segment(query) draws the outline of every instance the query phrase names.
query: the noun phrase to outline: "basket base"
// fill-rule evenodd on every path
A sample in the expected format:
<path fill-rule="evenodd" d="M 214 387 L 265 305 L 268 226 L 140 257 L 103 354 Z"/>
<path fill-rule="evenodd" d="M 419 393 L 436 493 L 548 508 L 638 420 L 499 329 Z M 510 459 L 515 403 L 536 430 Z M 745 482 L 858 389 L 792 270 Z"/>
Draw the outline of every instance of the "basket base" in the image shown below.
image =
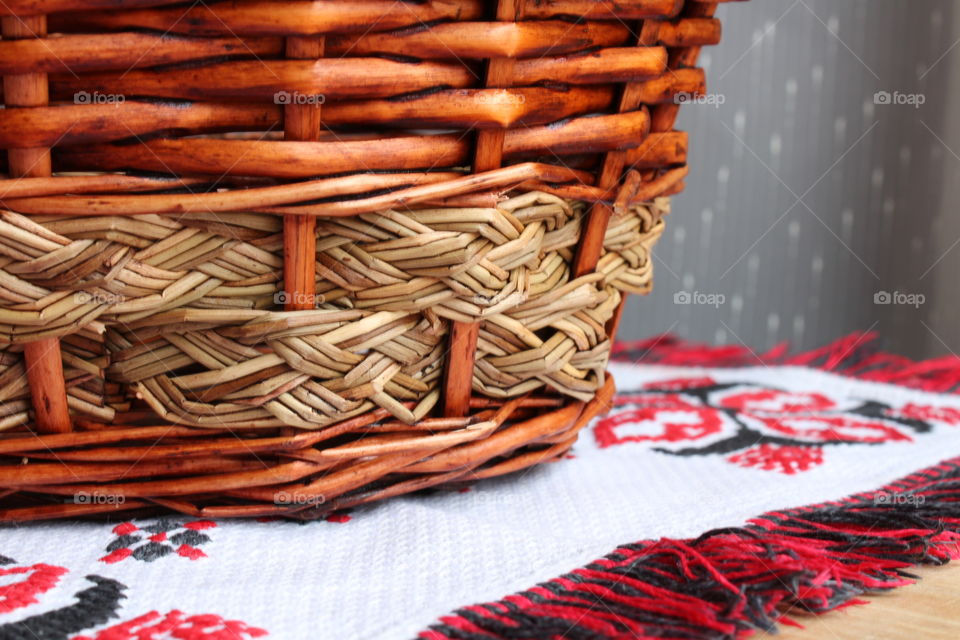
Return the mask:
<path fill-rule="evenodd" d="M 0 442 L 0 453 L 22 459 L 21 464 L 0 467 L 0 484 L 9 490 L 0 502 L 0 521 L 23 521 L 78 517 L 107 517 L 122 511 L 125 517 L 169 511 L 205 518 L 278 516 L 302 520 L 317 519 L 337 510 L 437 486 L 460 484 L 506 474 L 562 458 L 589 420 L 609 410 L 614 392 L 613 378 L 608 375 L 595 397 L 588 402 L 548 396 L 527 396 L 510 400 L 474 399 L 468 418 L 429 418 L 412 425 L 397 422 L 382 408 L 315 432 L 236 434 L 172 425 L 122 427 L 83 423 L 82 430 L 69 434 L 15 436 Z"/>

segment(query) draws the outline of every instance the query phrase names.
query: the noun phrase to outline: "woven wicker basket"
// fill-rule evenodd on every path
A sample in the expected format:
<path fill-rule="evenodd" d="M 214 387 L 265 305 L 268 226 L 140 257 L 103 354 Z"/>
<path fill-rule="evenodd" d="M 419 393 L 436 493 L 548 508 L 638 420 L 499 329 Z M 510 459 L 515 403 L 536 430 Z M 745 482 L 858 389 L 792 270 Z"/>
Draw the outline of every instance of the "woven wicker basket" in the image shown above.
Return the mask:
<path fill-rule="evenodd" d="M 15 520 L 166 510 L 212 517 L 280 515 L 302 518 L 423 488 L 499 475 L 563 457 L 586 422 L 606 409 L 614 387 L 604 368 L 626 293 L 646 293 L 651 285 L 651 247 L 661 232 L 670 194 L 680 191 L 685 174 L 686 136 L 672 129 L 681 98 L 703 93 L 703 71 L 693 67 L 700 47 L 719 41 L 716 0 L 421 0 L 241 0 L 207 4 L 149 0 L 8 0 L 2 4 L 0 147 L 6 150 L 0 183 L 0 519 Z"/>

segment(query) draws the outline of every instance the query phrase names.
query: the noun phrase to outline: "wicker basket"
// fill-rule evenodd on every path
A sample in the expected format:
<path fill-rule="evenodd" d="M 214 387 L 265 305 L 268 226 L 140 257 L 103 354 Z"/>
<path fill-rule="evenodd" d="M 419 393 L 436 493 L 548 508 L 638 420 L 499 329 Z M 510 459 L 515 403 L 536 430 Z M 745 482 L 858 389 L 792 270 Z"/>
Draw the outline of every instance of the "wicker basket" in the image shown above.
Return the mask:
<path fill-rule="evenodd" d="M 672 128 L 682 97 L 703 93 L 703 71 L 693 67 L 700 47 L 719 41 L 716 0 L 421 0 L 240 0 L 207 4 L 149 0 L 8 0 L 2 4 L 0 147 L 6 150 L 0 187 L 0 483 L 4 520 L 171 510 L 207 517 L 282 515 L 303 518 L 428 487 L 491 477 L 561 458 L 590 419 L 606 409 L 614 388 L 604 368 L 626 294 L 648 292 L 651 247 L 661 232 L 669 196 L 683 188 L 687 137 Z"/>

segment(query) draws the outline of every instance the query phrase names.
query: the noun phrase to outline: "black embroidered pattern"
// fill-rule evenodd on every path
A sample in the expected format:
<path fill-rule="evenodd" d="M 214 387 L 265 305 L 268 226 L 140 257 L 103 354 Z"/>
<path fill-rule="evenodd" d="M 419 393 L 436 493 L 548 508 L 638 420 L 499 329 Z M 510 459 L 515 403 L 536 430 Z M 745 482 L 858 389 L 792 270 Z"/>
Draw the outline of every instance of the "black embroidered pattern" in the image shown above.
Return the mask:
<path fill-rule="evenodd" d="M 14 623 L 0 625 L 0 640 L 67 640 L 82 631 L 101 625 L 118 616 L 121 600 L 126 597 L 124 593 L 126 586 L 114 580 L 96 575 L 89 575 L 85 578 L 94 585 L 73 595 L 77 602 L 65 607 L 33 616 Z"/>
<path fill-rule="evenodd" d="M 201 520 L 187 522 L 174 518 L 162 518 L 148 524 L 140 525 L 130 522 L 123 523 L 114 527 L 113 532 L 118 536 L 106 546 L 107 554 L 101 560 L 107 563 L 114 563 L 129 558 L 146 562 L 152 562 L 160 558 L 174 554 L 192 559 L 196 559 L 205 556 L 198 548 L 212 539 L 202 531 L 215 527 L 213 521 Z"/>

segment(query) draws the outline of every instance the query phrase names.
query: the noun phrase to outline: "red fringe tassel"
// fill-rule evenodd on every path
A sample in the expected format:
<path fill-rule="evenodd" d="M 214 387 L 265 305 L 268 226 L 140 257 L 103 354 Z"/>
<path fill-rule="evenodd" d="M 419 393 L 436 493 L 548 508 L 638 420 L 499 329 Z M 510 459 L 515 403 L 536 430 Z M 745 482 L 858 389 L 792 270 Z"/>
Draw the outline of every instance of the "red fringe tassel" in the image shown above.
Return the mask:
<path fill-rule="evenodd" d="M 500 601 L 463 608 L 419 634 L 423 640 L 581 640 L 653 638 L 730 640 L 751 634 L 758 629 L 773 631 L 778 623 L 797 624 L 781 612 L 794 608 L 819 613 L 858 603 L 860 594 L 891 589 L 913 581 L 905 570 L 917 564 L 943 564 L 960 556 L 960 458 L 913 475 L 876 492 L 857 495 L 842 501 L 763 515 L 743 527 L 710 531 L 693 540 L 664 539 L 626 545 L 586 567 Z"/>

